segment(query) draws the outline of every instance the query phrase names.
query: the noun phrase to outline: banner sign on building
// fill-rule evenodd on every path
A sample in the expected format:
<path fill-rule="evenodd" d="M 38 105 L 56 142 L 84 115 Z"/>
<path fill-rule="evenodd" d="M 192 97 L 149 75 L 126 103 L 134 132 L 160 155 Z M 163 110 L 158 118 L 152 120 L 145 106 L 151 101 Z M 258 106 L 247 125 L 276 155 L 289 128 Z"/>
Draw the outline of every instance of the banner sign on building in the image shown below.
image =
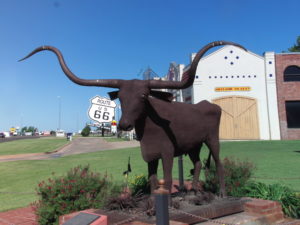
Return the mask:
<path fill-rule="evenodd" d="M 239 91 L 251 91 L 251 87 L 247 86 L 243 86 L 245 87 L 216 87 L 215 90 L 217 92 L 224 92 Z"/>
<path fill-rule="evenodd" d="M 89 101 L 91 101 L 91 105 L 88 112 L 88 115 L 90 119 L 96 121 L 100 123 L 106 122 L 110 122 L 112 121 L 114 116 L 115 116 L 115 110 L 116 104 L 115 102 L 103 97 L 97 96 L 96 96 Z"/>

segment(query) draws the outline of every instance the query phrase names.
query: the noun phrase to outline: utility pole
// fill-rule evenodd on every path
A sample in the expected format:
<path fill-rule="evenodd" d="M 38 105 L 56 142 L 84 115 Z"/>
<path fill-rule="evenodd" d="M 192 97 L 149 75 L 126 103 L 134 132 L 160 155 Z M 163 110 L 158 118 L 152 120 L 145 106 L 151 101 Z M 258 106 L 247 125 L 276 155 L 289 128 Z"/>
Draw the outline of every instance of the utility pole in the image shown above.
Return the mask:
<path fill-rule="evenodd" d="M 59 103 L 58 108 L 59 108 L 58 117 L 58 130 L 61 130 L 61 96 L 57 96 L 59 102 L 57 103 Z"/>

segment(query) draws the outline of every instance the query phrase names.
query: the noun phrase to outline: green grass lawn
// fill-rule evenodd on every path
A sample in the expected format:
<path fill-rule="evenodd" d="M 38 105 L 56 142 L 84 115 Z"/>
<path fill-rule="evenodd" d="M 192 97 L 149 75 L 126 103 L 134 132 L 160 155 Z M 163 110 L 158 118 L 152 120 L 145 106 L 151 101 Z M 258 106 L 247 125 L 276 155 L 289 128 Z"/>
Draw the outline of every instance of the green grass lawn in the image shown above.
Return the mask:
<path fill-rule="evenodd" d="M 4 142 L 0 143 L 0 155 L 13 155 L 17 154 L 36 153 L 51 152 L 62 146 L 68 142 L 66 138 L 44 137 L 43 138 L 25 139 L 18 140 L 14 141 Z"/>
<path fill-rule="evenodd" d="M 58 176 L 64 174 L 70 169 L 78 165 L 90 165 L 91 170 L 103 173 L 107 172 L 112 175 L 114 180 L 119 182 L 124 181 L 123 171 L 127 169 L 127 162 L 129 155 L 131 159 L 132 172 L 129 176 L 133 177 L 134 175 L 147 174 L 147 166 L 141 157 L 140 148 L 131 148 L 118 150 L 103 151 L 70 156 L 48 160 L 5 162 L 0 163 L 1 178 L 0 181 L 0 211 L 2 211 L 25 206 L 37 199 L 34 193 L 38 183 L 53 176 Z M 254 177 L 255 176 L 257 180 L 266 183 L 279 183 L 284 184 L 300 192 L 300 166 L 300 148 L 300 141 L 252 141 L 242 142 L 239 141 L 235 142 L 221 142 L 221 158 L 228 157 L 243 160 L 247 160 L 255 164 L 256 168 Z M 185 155 L 184 160 L 184 172 L 185 178 L 188 178 L 189 171 L 192 167 L 190 160 Z M 177 159 L 174 160 L 173 178 L 177 179 L 178 175 Z M 206 147 L 204 147 L 201 154 L 202 159 L 207 158 L 208 152 Z M 159 177 L 162 177 L 162 170 L 160 164 Z M 19 193 L 14 195 L 13 191 Z"/>

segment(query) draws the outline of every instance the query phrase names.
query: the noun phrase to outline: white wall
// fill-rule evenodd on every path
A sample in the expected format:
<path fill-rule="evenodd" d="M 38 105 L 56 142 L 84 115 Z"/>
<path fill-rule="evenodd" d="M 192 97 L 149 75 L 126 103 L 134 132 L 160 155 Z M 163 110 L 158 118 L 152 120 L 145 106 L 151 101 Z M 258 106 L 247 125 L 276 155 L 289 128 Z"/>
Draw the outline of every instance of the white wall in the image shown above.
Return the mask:
<path fill-rule="evenodd" d="M 273 52 L 267 52 L 264 54 L 265 58 L 265 76 L 267 87 L 268 109 L 270 135 L 272 140 L 280 140 L 280 130 L 278 110 L 278 104 L 277 95 L 276 82 L 275 61 L 275 53 Z"/>

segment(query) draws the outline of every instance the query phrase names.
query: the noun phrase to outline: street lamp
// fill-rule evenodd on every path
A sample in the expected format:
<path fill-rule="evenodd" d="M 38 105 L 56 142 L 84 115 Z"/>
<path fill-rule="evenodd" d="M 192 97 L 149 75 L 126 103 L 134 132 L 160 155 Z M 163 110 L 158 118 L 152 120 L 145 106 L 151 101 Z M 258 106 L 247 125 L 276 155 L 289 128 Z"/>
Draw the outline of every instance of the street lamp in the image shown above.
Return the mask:
<path fill-rule="evenodd" d="M 59 109 L 58 116 L 58 129 L 60 132 L 61 128 L 61 96 L 57 96 L 58 100 L 58 105 L 59 103 L 58 107 Z"/>

